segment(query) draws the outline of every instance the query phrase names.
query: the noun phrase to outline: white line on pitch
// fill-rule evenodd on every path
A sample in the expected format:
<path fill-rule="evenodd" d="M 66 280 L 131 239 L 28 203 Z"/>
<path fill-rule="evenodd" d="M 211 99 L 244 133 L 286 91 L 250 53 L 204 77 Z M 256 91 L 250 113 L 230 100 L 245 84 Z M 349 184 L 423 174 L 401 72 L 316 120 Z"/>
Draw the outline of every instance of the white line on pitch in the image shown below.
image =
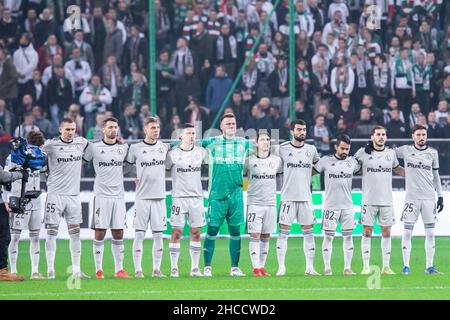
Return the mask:
<path fill-rule="evenodd" d="M 450 286 L 436 286 L 432 287 L 419 286 L 415 287 L 382 287 L 379 289 L 375 289 L 371 290 L 365 287 L 345 288 L 266 288 L 244 289 L 222 289 L 190 290 L 148 290 L 126 291 L 89 291 L 75 290 L 63 292 L 39 292 L 23 293 L 0 294 L 0 297 L 9 297 L 32 296 L 57 296 L 64 295 L 68 296 L 73 295 L 105 295 L 128 294 L 157 294 L 172 293 L 176 294 L 191 293 L 219 293 L 252 292 L 264 292 L 271 291 L 275 292 L 294 291 L 337 291 L 341 290 L 345 291 L 356 290 L 366 290 L 375 292 L 385 290 L 439 290 L 450 289 Z"/>

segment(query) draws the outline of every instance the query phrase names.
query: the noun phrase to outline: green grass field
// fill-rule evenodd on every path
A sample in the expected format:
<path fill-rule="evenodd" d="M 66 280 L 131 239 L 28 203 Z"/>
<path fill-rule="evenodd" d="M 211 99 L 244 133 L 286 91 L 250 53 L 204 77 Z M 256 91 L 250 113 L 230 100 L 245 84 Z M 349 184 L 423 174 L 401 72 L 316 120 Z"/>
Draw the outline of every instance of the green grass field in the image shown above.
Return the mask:
<path fill-rule="evenodd" d="M 304 277 L 305 264 L 302 247 L 302 238 L 290 238 L 286 261 L 287 275 L 283 277 L 274 276 L 277 269 L 275 239 L 271 240 L 270 251 L 266 267 L 273 276 L 256 278 L 251 275 L 252 270 L 248 253 L 248 239 L 243 239 L 240 266 L 247 276 L 240 278 L 229 277 L 228 239 L 218 239 L 213 262 L 213 278 L 192 278 L 188 276 L 190 261 L 188 249 L 188 240 L 182 240 L 182 252 L 179 263 L 180 271 L 180 278 L 151 278 L 151 240 L 145 240 L 143 264 L 146 279 L 113 279 L 113 262 L 110 241 L 105 242 L 104 268 L 105 280 L 94 279 L 94 266 L 92 251 L 92 241 L 83 241 L 82 270 L 93 278 L 81 281 L 79 289 L 68 289 L 77 286 L 70 279 L 66 269 L 70 266 L 70 258 L 68 241 L 58 241 L 56 261 L 56 280 L 28 281 L 30 273 L 29 246 L 28 240 L 20 243 L 19 272 L 27 277 L 26 281 L 19 283 L 0 283 L 0 300 L 13 299 L 60 299 L 64 300 L 77 299 L 158 299 L 188 300 L 215 299 L 284 299 L 450 299 L 450 238 L 437 238 L 435 264 L 444 275 L 430 276 L 424 274 L 425 265 L 424 238 L 417 237 L 413 241 L 413 250 L 411 260 L 412 275 L 380 276 L 380 289 L 368 289 L 368 276 L 342 276 L 343 263 L 342 242 L 340 238 L 335 238 L 332 265 L 334 276 Z M 400 273 L 402 266 L 400 239 L 394 238 L 391 266 L 394 271 Z M 355 252 L 352 265 L 353 271 L 359 273 L 362 268 L 360 245 L 360 238 L 355 238 Z M 380 238 L 375 238 L 372 242 L 372 264 L 380 266 L 381 259 Z M 133 275 L 132 248 L 132 240 L 126 241 L 125 269 Z M 316 238 L 316 270 L 323 273 L 323 265 L 321 253 L 321 238 Z M 165 274 L 169 274 L 170 264 L 167 240 L 164 240 L 165 249 L 162 270 Z M 43 240 L 41 241 L 41 257 L 40 270 L 45 276 L 46 268 Z M 376 276 L 372 276 L 370 283 L 374 283 Z"/>

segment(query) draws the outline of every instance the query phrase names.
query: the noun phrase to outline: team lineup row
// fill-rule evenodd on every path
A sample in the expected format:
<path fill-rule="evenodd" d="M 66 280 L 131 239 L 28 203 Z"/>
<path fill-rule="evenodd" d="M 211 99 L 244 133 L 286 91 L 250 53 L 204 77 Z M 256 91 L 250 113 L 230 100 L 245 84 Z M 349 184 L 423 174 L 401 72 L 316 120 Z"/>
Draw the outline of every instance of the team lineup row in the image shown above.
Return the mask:
<path fill-rule="evenodd" d="M 167 229 L 166 214 L 165 170 L 170 170 L 172 178 L 172 205 L 170 219 L 172 234 L 169 245 L 172 277 L 179 277 L 178 260 L 180 253 L 180 242 L 186 219 L 190 228 L 191 276 L 212 276 L 212 263 L 216 236 L 226 218 L 230 236 L 231 276 L 245 276 L 239 267 L 241 243 L 240 226 L 244 222 L 243 175 L 248 177 L 246 228 L 250 235 L 249 250 L 254 276 L 266 276 L 265 263 L 269 249 L 269 239 L 279 223 L 280 231 L 277 238 L 278 277 L 286 273 L 285 260 L 291 224 L 297 222 L 302 226 L 303 246 L 306 262 L 305 275 L 320 275 L 314 270 L 315 242 L 312 229 L 315 221 L 310 187 L 312 174 L 324 173 L 325 191 L 322 219 L 323 240 L 322 251 L 326 275 L 332 275 L 331 262 L 332 244 L 337 224 L 341 225 L 343 240 L 345 275 L 352 275 L 353 240 L 352 235 L 355 223 L 351 193 L 352 179 L 355 174 L 361 174 L 363 199 L 360 222 L 364 227 L 362 240 L 363 274 L 369 274 L 370 248 L 372 231 L 376 218 L 382 229 L 383 274 L 394 274 L 389 265 L 391 246 L 390 230 L 395 221 L 392 199 L 392 172 L 406 177 L 406 198 L 401 220 L 405 226 L 402 241 L 403 273 L 408 275 L 412 232 L 420 214 L 425 225 L 426 241 L 426 273 L 439 274 L 433 263 L 435 247 L 434 230 L 438 212 L 443 211 L 443 200 L 439 175 L 438 152 L 427 146 L 426 128 L 417 125 L 412 133 L 413 144 L 393 149 L 386 147 L 386 129 L 380 126 L 373 129 L 370 143 L 356 152 L 355 156 L 349 156 L 351 142 L 348 136 L 338 136 L 334 154 L 320 158 L 315 147 L 306 143 L 306 124 L 301 120 L 294 121 L 291 126 L 292 140 L 272 148 L 270 134 L 260 131 L 254 145 L 248 140 L 236 136 L 236 120 L 233 114 L 225 114 L 220 121 L 221 136 L 202 139 L 201 146 L 196 143 L 196 128 L 187 123 L 180 134 L 180 143 L 172 148 L 159 140 L 160 127 L 157 118 L 146 118 L 144 130 L 146 136 L 143 141 L 129 146 L 118 137 L 118 124 L 115 118 L 106 119 L 103 128 L 104 137 L 101 141 L 89 142 L 81 137 L 75 137 L 76 124 L 71 119 L 63 119 L 60 126 L 61 137 L 41 143 L 47 155 L 47 195 L 44 211 L 44 220 L 47 230 L 45 249 L 47 264 L 47 278 L 55 279 L 54 263 L 58 230 L 61 218 L 65 219 L 68 226 L 73 275 L 76 279 L 89 277 L 80 270 L 81 249 L 80 230 L 82 219 L 79 197 L 82 161 L 92 162 L 95 170 L 94 195 L 94 212 L 90 227 L 95 230 L 93 250 L 97 278 L 104 278 L 102 263 L 106 230 L 111 229 L 115 271 L 114 276 L 120 278 L 130 277 L 123 267 L 124 252 L 123 233 L 126 212 L 124 198 L 123 175 L 124 162 L 136 167 L 136 192 L 134 226 L 133 258 L 136 278 L 145 277 L 141 265 L 145 232 L 150 225 L 153 236 L 153 277 L 162 277 L 163 231 Z M 39 234 L 41 219 L 39 201 L 31 200 L 25 214 L 11 214 L 11 229 L 12 239 L 9 249 L 11 272 L 17 273 L 18 246 L 21 230 L 30 229 L 32 272 L 31 279 L 43 279 L 38 269 L 39 259 Z M 200 168 L 206 162 L 209 166 L 209 203 L 205 220 Z M 282 173 L 281 203 L 278 215 L 276 209 L 276 176 Z M 27 183 L 27 190 L 40 189 L 39 172 L 31 173 Z M 207 231 L 202 250 L 200 238 L 201 229 L 207 223 Z M 13 183 L 12 194 L 20 192 L 20 180 Z M 202 274 L 199 264 L 202 251 L 204 255 L 204 269 Z M 11 169 L 15 165 L 9 161 L 5 169 Z M 399 165 L 398 158 L 404 159 L 404 167 Z"/>

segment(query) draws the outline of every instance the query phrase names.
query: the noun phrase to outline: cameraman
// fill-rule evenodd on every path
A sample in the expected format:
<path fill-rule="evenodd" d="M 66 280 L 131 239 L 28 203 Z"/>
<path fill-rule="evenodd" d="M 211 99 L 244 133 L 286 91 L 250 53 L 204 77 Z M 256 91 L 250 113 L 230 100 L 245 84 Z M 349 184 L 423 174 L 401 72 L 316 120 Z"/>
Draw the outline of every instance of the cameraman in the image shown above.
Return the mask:
<path fill-rule="evenodd" d="M 31 276 L 31 280 L 40 280 L 45 278 L 39 272 L 38 268 L 40 255 L 39 244 L 39 235 L 41 227 L 42 215 L 41 201 L 38 193 L 37 198 L 27 199 L 24 211 L 16 212 L 6 204 L 6 209 L 10 212 L 11 216 L 10 222 L 11 226 L 11 242 L 9 246 L 9 256 L 10 270 L 12 274 L 17 274 L 17 262 L 19 254 L 19 242 L 22 230 L 29 230 L 30 248 L 30 259 L 32 263 Z M 36 170 L 31 173 L 25 187 L 25 192 L 40 192 L 40 170 Z M 45 142 L 44 136 L 39 132 L 31 131 L 27 137 L 28 144 L 33 146 L 42 147 Z M 11 203 L 10 196 L 21 197 L 21 188 L 22 184 L 20 180 L 13 183 L 10 194 L 7 192 L 4 193 L 4 199 L 10 199 L 6 203 Z M 6 159 L 5 170 L 17 169 L 21 169 L 21 166 L 11 161 L 11 155 Z"/>
<path fill-rule="evenodd" d="M 8 271 L 8 247 L 11 239 L 9 221 L 9 214 L 6 208 L 2 197 L 0 197 L 0 281 L 23 281 L 24 277 L 19 275 L 13 274 Z M 28 179 L 28 171 L 16 172 L 11 172 L 3 171 L 3 169 L 0 165 L 0 184 L 5 185 L 23 178 L 26 182 Z"/>

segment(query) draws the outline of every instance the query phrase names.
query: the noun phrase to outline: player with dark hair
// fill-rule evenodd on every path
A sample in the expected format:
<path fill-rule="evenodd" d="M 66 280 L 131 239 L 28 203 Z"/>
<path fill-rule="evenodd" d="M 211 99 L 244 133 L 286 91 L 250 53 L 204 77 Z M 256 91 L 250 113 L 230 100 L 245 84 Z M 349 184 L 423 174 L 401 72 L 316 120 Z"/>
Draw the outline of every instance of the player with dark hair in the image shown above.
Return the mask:
<path fill-rule="evenodd" d="M 351 269 L 351 263 L 354 250 L 352 234 L 355 226 L 355 219 L 351 192 L 353 175 L 360 170 L 360 166 L 356 159 L 349 156 L 351 141 L 347 135 L 342 135 L 337 138 L 335 146 L 335 154 L 324 156 L 314 166 L 314 173 L 319 173 L 323 172 L 325 176 L 325 192 L 322 219 L 322 228 L 324 235 L 322 250 L 325 268 L 324 275 L 332 275 L 331 263 L 332 249 L 332 243 L 338 223 L 341 225 L 343 240 L 344 262 L 344 275 L 355 275 Z"/>
<path fill-rule="evenodd" d="M 404 159 L 406 186 L 406 190 L 405 203 L 401 219 L 404 224 L 404 231 L 402 239 L 402 249 L 404 266 L 403 269 L 403 274 L 410 274 L 410 268 L 411 240 L 414 226 L 421 214 L 424 225 L 425 232 L 426 274 L 440 274 L 433 264 L 435 249 L 435 238 L 434 231 L 437 220 L 437 212 L 443 211 L 443 197 L 439 173 L 439 158 L 437 150 L 427 145 L 427 131 L 426 127 L 416 124 L 412 130 L 412 139 L 414 143 L 411 145 L 405 145 L 395 149 L 398 158 Z M 438 198 L 437 205 L 435 201 L 436 192 Z"/>
<path fill-rule="evenodd" d="M 250 258 L 252 263 L 254 276 L 269 276 L 265 268 L 265 263 L 268 255 L 270 234 L 276 231 L 277 216 L 276 207 L 276 175 L 282 172 L 282 162 L 281 158 L 271 153 L 271 137 L 267 131 L 263 131 L 258 133 L 256 141 L 257 148 L 255 154 L 249 156 L 245 164 L 244 172 L 248 177 L 247 206 L 247 232 L 250 234 L 249 247 Z"/>
<path fill-rule="evenodd" d="M 100 279 L 104 278 L 102 265 L 104 246 L 104 240 L 107 229 L 111 229 L 112 238 L 112 252 L 114 259 L 115 270 L 114 277 L 119 278 L 130 278 L 128 274 L 123 268 L 124 252 L 123 235 L 123 231 L 126 221 L 126 208 L 124 199 L 123 166 L 128 150 L 128 145 L 125 143 L 120 143 L 118 136 L 118 119 L 111 117 L 105 119 L 103 123 L 103 139 L 89 144 L 84 154 L 83 159 L 87 162 L 92 161 L 95 170 L 93 215 L 91 224 L 91 228 L 95 230 L 95 237 L 93 245 L 93 249 L 96 271 L 96 278 Z"/>
<path fill-rule="evenodd" d="M 315 244 L 313 230 L 315 219 L 312 201 L 311 186 L 311 175 L 313 166 L 319 159 L 319 155 L 315 146 L 305 143 L 307 131 L 306 123 L 302 120 L 296 120 L 291 123 L 290 130 L 292 139 L 280 145 L 279 150 L 279 155 L 283 161 L 283 185 L 281 191 L 281 200 L 279 216 L 279 222 L 280 230 L 277 241 L 277 249 L 278 269 L 277 276 L 281 276 L 285 275 L 285 259 L 291 225 L 295 220 L 301 225 L 304 240 L 303 246 L 306 262 L 305 275 L 320 275 L 314 269 Z"/>
<path fill-rule="evenodd" d="M 382 273 L 388 275 L 396 274 L 390 269 L 391 243 L 391 228 L 395 223 L 395 214 L 393 206 L 392 191 L 392 172 L 404 176 L 404 169 L 399 164 L 395 151 L 386 146 L 387 138 L 387 131 L 385 127 L 381 126 L 375 126 L 371 132 L 371 139 L 365 148 L 361 148 L 356 152 L 355 157 L 361 165 L 362 183 L 362 202 L 360 220 L 359 222 L 363 225 L 363 234 L 361 240 L 361 248 L 363 263 L 363 269 L 361 274 L 366 275 L 370 274 L 370 264 L 371 238 L 376 218 L 382 230 L 381 246 L 382 250 L 382 258 L 383 264 Z"/>

